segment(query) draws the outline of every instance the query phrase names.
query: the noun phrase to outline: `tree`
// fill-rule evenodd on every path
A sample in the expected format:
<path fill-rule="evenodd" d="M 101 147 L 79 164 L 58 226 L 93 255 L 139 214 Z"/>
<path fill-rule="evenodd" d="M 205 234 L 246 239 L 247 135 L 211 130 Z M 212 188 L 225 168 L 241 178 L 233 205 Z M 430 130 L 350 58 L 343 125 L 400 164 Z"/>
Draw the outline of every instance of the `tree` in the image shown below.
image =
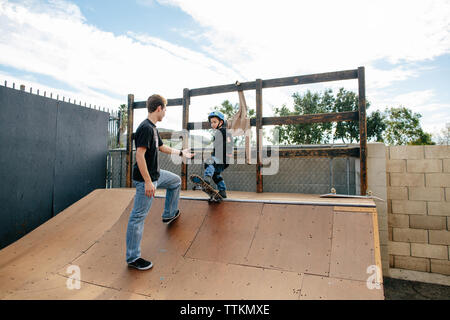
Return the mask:
<path fill-rule="evenodd" d="M 332 107 L 332 112 L 339 112 L 358 111 L 358 96 L 353 92 L 347 91 L 343 88 L 340 88 Z M 334 139 L 337 140 L 341 139 L 345 143 L 349 142 L 350 143 L 359 141 L 359 122 L 355 121 L 350 121 L 346 122 L 338 122 L 336 125 L 336 129 L 334 135 Z M 371 104 L 366 102 L 366 109 L 368 109 Z"/>
<path fill-rule="evenodd" d="M 126 131 L 128 119 L 128 108 L 126 104 L 121 104 L 119 108 L 120 116 L 120 133 L 122 134 Z"/>
<path fill-rule="evenodd" d="M 424 132 L 420 125 L 421 114 L 413 112 L 405 107 L 385 109 L 386 123 L 387 126 L 385 132 L 385 141 L 390 145 L 430 145 L 435 144 L 431 139 L 431 134 Z"/>
<path fill-rule="evenodd" d="M 422 131 L 417 139 L 410 142 L 409 144 L 412 145 L 434 145 L 437 144 L 433 141 L 432 140 L 432 134 L 428 133 Z"/>
<path fill-rule="evenodd" d="M 366 117 L 367 140 L 374 140 L 377 142 L 383 142 L 383 132 L 386 128 L 386 123 L 384 122 L 385 116 L 378 110 Z M 359 111 L 359 97 L 354 92 L 348 91 L 341 87 L 337 94 L 333 108 L 333 112 Z M 349 122 L 337 122 L 334 137 L 337 140 L 341 139 L 345 143 L 359 142 L 360 133 L 359 132 L 359 121 L 353 121 Z M 371 105 L 369 101 L 366 101 L 366 112 Z"/>
<path fill-rule="evenodd" d="M 326 143 L 330 140 L 332 131 L 332 123 L 313 123 L 311 124 L 302 124 L 279 126 L 275 128 L 279 133 L 279 140 L 281 144 L 317 144 Z M 331 89 L 326 91 L 322 94 L 316 93 L 312 93 L 308 90 L 304 95 L 297 93 L 293 93 L 294 105 L 294 111 L 290 111 L 289 108 L 284 105 L 280 108 L 275 108 L 275 114 L 281 116 L 299 115 L 323 113 L 329 113 L 334 100 Z"/>
<path fill-rule="evenodd" d="M 367 132 L 368 138 L 369 140 L 373 139 L 376 142 L 382 142 L 384 141 L 383 134 L 386 129 L 387 125 L 385 119 L 386 121 L 386 119 L 385 115 L 380 111 L 379 110 L 372 112 L 372 114 L 371 115 L 367 117 Z"/>
<path fill-rule="evenodd" d="M 279 131 L 280 142 L 284 144 L 314 144 L 327 143 L 331 140 L 340 140 L 344 143 L 359 142 L 359 122 L 355 121 L 348 121 L 348 122 L 308 124 L 281 126 L 276 127 Z M 341 88 L 335 98 L 331 89 L 327 89 L 322 93 L 311 93 L 309 90 L 304 96 L 297 93 L 293 95 L 295 106 L 292 112 L 284 105 L 280 108 L 275 108 L 275 113 L 281 116 L 311 114 L 337 112 L 358 111 L 358 96 L 353 92 Z M 384 122 L 384 116 L 381 112 L 377 111 L 367 117 L 367 135 L 368 139 L 374 139 L 377 141 L 383 141 L 382 134 L 386 126 Z M 370 102 L 366 102 L 366 109 L 370 108 Z"/>
<path fill-rule="evenodd" d="M 440 145 L 450 145 L 450 123 L 446 123 L 446 128 L 442 129 L 441 130 L 440 134 L 437 134 L 437 144 Z"/>

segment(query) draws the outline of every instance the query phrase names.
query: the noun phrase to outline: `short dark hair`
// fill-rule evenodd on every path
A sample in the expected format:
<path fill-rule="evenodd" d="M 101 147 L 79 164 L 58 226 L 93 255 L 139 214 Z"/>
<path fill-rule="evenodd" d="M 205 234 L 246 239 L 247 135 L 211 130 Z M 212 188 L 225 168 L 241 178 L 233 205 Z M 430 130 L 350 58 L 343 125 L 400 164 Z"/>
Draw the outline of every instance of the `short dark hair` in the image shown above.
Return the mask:
<path fill-rule="evenodd" d="M 148 98 L 147 103 L 146 105 L 149 113 L 155 112 L 158 107 L 158 106 L 162 106 L 164 109 L 167 103 L 167 100 L 163 97 L 162 96 L 157 94 L 153 94 Z"/>

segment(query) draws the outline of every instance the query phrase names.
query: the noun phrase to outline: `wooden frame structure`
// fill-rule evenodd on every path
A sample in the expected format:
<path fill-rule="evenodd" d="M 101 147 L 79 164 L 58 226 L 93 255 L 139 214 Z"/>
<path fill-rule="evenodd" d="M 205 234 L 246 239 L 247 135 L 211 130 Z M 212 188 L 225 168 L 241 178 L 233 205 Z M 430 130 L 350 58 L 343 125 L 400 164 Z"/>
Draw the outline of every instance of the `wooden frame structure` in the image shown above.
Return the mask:
<path fill-rule="evenodd" d="M 183 106 L 182 127 L 184 133 L 195 128 L 210 129 L 209 122 L 194 123 L 189 121 L 189 114 L 190 98 L 192 97 L 222 93 L 233 92 L 240 90 L 256 90 L 256 117 L 251 119 L 251 126 L 255 126 L 257 134 L 256 149 L 256 192 L 263 193 L 262 158 L 262 127 L 266 125 L 282 125 L 308 123 L 317 123 L 351 121 L 359 121 L 360 143 L 359 147 L 287 150 L 279 152 L 279 156 L 287 158 L 300 157 L 333 157 L 360 156 L 360 185 L 361 195 L 366 195 L 367 191 L 367 136 L 365 82 L 365 67 L 359 67 L 359 69 L 272 79 L 266 80 L 257 79 L 256 81 L 239 83 L 241 85 L 232 84 L 192 89 L 183 88 L 183 98 L 168 99 L 167 106 Z M 262 89 L 343 80 L 358 79 L 358 111 L 334 113 L 289 116 L 271 117 L 263 117 Z M 127 133 L 133 132 L 133 109 L 146 108 L 146 101 L 134 102 L 134 95 L 128 94 L 128 122 Z M 128 134 L 126 147 L 127 187 L 131 187 L 133 140 L 132 134 Z M 182 189 L 187 190 L 187 163 L 183 162 L 181 170 Z M 188 148 L 188 138 L 183 138 L 183 148 Z M 170 138 L 170 134 L 161 133 L 161 138 Z"/>

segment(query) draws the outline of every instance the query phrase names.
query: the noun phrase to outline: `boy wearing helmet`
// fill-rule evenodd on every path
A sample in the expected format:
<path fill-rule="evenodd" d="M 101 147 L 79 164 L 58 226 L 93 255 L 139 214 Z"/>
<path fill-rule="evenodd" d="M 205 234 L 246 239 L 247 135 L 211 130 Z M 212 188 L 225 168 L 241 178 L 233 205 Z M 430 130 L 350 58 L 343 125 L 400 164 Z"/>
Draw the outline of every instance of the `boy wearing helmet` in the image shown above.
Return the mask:
<path fill-rule="evenodd" d="M 212 185 L 212 180 L 216 184 L 220 195 L 224 198 L 226 198 L 226 185 L 222 176 L 221 173 L 228 167 L 232 160 L 233 154 L 232 155 L 233 149 L 231 134 L 226 130 L 226 121 L 222 112 L 214 111 L 209 114 L 208 119 L 212 129 L 214 130 L 213 147 L 213 151 L 210 158 L 206 160 L 204 165 L 205 169 L 204 175 L 206 183 Z"/>

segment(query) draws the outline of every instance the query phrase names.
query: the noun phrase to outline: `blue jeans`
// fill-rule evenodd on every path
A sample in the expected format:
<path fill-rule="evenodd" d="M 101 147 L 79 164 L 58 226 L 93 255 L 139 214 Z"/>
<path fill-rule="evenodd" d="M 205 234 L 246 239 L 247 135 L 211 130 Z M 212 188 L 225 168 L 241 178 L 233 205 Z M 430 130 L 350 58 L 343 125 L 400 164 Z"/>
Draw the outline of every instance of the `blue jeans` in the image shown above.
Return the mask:
<path fill-rule="evenodd" d="M 226 185 L 221 174 L 224 170 L 224 169 L 223 165 L 219 164 L 209 164 L 205 169 L 204 174 L 205 178 L 207 176 L 211 177 L 213 181 L 217 184 L 218 190 L 226 190 Z M 217 159 L 213 157 L 214 161 L 215 160 Z"/>
<path fill-rule="evenodd" d="M 147 197 L 145 194 L 145 182 L 135 181 L 133 180 L 136 186 L 136 193 L 134 201 L 134 206 L 130 215 L 127 228 L 126 239 L 126 259 L 127 263 L 135 262 L 141 255 L 140 246 L 144 228 L 145 219 L 149 212 L 154 197 Z M 178 203 L 180 194 L 181 180 L 179 176 L 168 171 L 160 170 L 160 176 L 158 180 L 153 182 L 156 188 L 166 189 L 165 207 L 162 216 L 163 219 L 172 217 L 178 212 Z"/>

